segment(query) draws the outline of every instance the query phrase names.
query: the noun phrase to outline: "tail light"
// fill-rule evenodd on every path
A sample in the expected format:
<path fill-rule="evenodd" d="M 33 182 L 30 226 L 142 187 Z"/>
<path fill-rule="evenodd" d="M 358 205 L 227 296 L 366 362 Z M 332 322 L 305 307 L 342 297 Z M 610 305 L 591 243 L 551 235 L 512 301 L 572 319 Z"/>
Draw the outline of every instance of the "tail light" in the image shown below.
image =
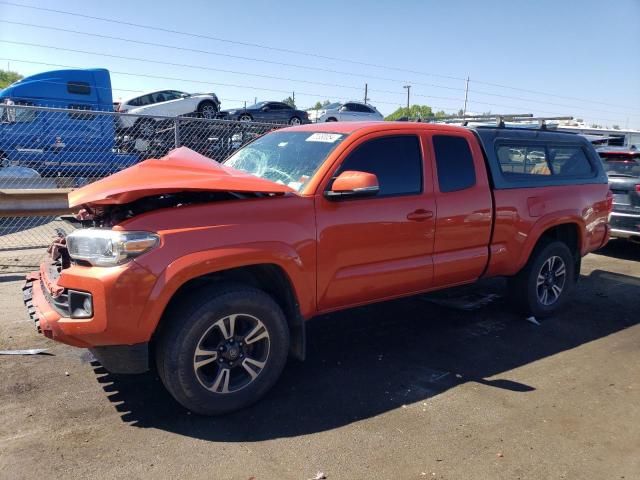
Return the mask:
<path fill-rule="evenodd" d="M 607 205 L 607 210 L 609 214 L 613 211 L 613 194 L 611 190 L 608 190 L 606 199 Z"/>
<path fill-rule="evenodd" d="M 640 195 L 640 184 L 636 184 L 635 186 L 635 190 L 637 194 L 638 192 Z"/>

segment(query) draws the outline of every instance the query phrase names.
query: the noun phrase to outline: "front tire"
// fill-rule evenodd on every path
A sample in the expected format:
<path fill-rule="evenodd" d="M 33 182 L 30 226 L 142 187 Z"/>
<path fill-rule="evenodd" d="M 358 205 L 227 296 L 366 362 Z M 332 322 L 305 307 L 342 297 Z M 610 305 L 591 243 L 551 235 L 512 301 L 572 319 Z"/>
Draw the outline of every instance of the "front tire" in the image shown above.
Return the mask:
<path fill-rule="evenodd" d="M 555 314 L 565 306 L 575 282 L 575 260 L 571 251 L 565 243 L 558 241 L 552 241 L 540 245 L 535 249 L 529 261 L 523 270 L 511 280 L 510 286 L 512 299 L 515 307 L 527 315 L 543 318 Z"/>
<path fill-rule="evenodd" d="M 254 288 L 237 285 L 212 291 L 205 288 L 185 298 L 172 307 L 164 321 L 168 326 L 161 332 L 156 353 L 156 362 L 162 382 L 175 399 L 189 410 L 204 415 L 219 415 L 246 407 L 260 399 L 277 381 L 286 362 L 289 348 L 289 332 L 284 314 L 276 302 L 264 292 Z"/>
<path fill-rule="evenodd" d="M 299 117 L 295 116 L 289 120 L 289 125 L 296 126 L 301 125 L 302 123 L 301 119 Z"/>
<path fill-rule="evenodd" d="M 242 122 L 249 122 L 253 121 L 253 119 L 251 115 L 247 114 L 243 114 L 239 117 L 239 121 Z"/>

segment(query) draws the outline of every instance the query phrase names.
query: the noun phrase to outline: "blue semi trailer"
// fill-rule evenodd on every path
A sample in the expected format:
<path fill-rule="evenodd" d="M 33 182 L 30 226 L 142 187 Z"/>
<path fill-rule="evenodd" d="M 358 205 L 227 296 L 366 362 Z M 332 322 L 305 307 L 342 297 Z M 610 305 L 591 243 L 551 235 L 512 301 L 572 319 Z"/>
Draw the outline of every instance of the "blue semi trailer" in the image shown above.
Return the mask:
<path fill-rule="evenodd" d="M 138 161 L 138 155 L 118 152 L 115 145 L 116 131 L 115 118 L 111 115 L 102 115 L 90 112 L 114 112 L 109 71 L 105 69 L 70 69 L 46 72 L 26 77 L 0 91 L 0 159 L 2 166 L 17 165 L 34 169 L 42 176 L 85 177 L 106 175 L 130 166 Z M 20 108 L 20 106 L 33 107 L 50 107 L 52 110 L 35 108 Z M 56 109 L 70 109 L 73 111 L 61 111 Z"/>

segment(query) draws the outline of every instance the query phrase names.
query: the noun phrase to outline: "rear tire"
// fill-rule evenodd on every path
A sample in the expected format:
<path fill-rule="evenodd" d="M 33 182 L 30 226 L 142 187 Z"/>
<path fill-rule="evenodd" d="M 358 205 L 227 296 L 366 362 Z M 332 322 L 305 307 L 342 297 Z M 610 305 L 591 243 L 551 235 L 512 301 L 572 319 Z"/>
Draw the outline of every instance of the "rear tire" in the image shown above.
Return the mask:
<path fill-rule="evenodd" d="M 336 118 L 332 117 L 329 118 L 325 121 L 328 122 L 336 122 L 337 120 Z"/>
<path fill-rule="evenodd" d="M 510 282 L 510 291 L 513 305 L 524 314 L 542 318 L 555 314 L 565 306 L 575 282 L 575 259 L 570 249 L 565 243 L 558 241 L 543 242 L 535 248 L 527 264 Z"/>
<path fill-rule="evenodd" d="M 253 121 L 253 118 L 248 114 L 243 114 L 239 117 L 239 121 L 244 122 L 249 122 Z"/>
<path fill-rule="evenodd" d="M 301 119 L 299 117 L 295 116 L 294 116 L 288 121 L 289 125 L 296 126 L 301 125 L 302 123 Z"/>
<path fill-rule="evenodd" d="M 204 415 L 219 415 L 246 407 L 260 399 L 277 381 L 285 365 L 289 348 L 289 332 L 285 316 L 276 302 L 261 290 L 241 285 L 231 285 L 214 290 L 204 288 L 173 305 L 163 321 L 165 325 L 159 336 L 156 353 L 156 362 L 162 382 L 174 398 L 189 410 Z"/>

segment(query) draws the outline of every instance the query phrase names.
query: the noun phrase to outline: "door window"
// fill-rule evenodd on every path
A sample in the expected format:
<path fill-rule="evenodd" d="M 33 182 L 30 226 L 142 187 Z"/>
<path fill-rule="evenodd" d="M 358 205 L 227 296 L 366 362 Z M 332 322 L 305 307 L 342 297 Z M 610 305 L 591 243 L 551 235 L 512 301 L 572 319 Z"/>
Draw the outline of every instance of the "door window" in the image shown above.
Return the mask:
<path fill-rule="evenodd" d="M 476 184 L 475 167 L 470 149 L 466 139 L 458 136 L 436 135 L 433 138 L 434 150 L 435 154 L 439 187 L 441 192 L 450 192 L 457 191 L 469 188 Z"/>
<path fill-rule="evenodd" d="M 395 195 L 416 194 L 422 192 L 422 159 L 420 149 L 420 143 L 418 137 L 411 135 L 384 137 L 367 141 L 356 148 L 347 158 L 336 173 L 336 176 L 345 171 L 360 171 L 372 173 L 377 176 L 379 184 L 379 192 L 377 197 Z"/>

